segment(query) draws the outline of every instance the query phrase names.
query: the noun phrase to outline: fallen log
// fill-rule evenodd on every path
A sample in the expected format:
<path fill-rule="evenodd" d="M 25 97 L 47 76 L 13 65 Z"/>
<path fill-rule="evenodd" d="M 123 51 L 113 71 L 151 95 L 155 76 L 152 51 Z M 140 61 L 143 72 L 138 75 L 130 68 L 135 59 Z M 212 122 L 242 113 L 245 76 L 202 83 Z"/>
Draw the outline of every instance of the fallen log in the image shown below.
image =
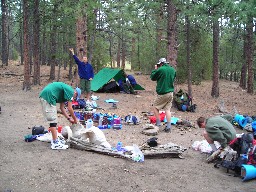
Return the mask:
<path fill-rule="evenodd" d="M 123 153 L 115 151 L 111 149 L 106 148 L 102 146 L 93 144 L 86 141 L 81 140 L 71 137 L 69 143 L 70 143 L 70 147 L 73 148 L 81 150 L 91 151 L 115 157 L 120 157 L 130 159 L 132 160 L 132 154 L 128 152 L 127 153 Z"/>
<path fill-rule="evenodd" d="M 144 155 L 145 158 L 160 158 L 158 157 L 164 158 L 168 157 L 177 158 L 183 158 L 181 159 L 185 158 L 182 156 L 183 152 L 187 150 L 187 149 L 181 146 L 179 146 L 173 143 L 168 143 L 164 145 L 160 145 L 155 147 L 149 147 L 149 146 L 145 144 L 140 147 L 140 149 Z"/>
<path fill-rule="evenodd" d="M 144 145 L 141 146 L 140 149 L 143 154 L 145 158 L 165 158 L 169 157 L 176 158 L 181 158 L 183 159 L 182 153 L 188 149 L 185 148 L 172 143 L 169 143 L 164 145 L 160 145 L 156 147 L 151 147 Z M 130 160 L 134 160 L 133 152 L 129 151 L 125 152 L 120 152 L 110 149 L 106 148 L 102 146 L 93 144 L 83 140 L 71 137 L 69 142 L 71 148 L 76 148 L 74 149 L 82 150 L 91 151 L 110 156 L 117 157 L 125 158 Z"/>

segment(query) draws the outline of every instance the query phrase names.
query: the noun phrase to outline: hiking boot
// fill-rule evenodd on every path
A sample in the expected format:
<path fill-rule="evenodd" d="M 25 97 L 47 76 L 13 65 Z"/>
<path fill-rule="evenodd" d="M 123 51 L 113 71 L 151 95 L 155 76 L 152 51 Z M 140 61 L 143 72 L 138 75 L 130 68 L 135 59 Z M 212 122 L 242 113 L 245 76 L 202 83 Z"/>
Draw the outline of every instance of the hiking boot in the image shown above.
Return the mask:
<path fill-rule="evenodd" d="M 59 141 L 55 143 L 53 142 L 51 142 L 51 149 L 56 150 L 64 149 L 68 149 L 69 146 L 67 145 L 65 145 L 61 142 Z"/>
<path fill-rule="evenodd" d="M 171 128 L 169 128 L 165 127 L 164 131 L 167 133 L 170 133 L 171 132 Z"/>

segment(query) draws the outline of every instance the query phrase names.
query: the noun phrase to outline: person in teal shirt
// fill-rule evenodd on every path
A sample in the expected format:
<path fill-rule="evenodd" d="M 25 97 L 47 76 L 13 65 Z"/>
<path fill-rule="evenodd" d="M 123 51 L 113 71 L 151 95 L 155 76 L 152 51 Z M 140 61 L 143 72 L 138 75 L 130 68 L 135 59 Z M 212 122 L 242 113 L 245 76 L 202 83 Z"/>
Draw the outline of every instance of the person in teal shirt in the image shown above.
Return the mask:
<path fill-rule="evenodd" d="M 159 110 L 163 109 L 165 111 L 167 123 L 165 130 L 165 132 L 170 132 L 171 130 L 171 112 L 170 110 L 172 106 L 173 95 L 174 89 L 174 81 L 176 77 L 176 70 L 171 66 L 167 63 L 165 58 L 161 58 L 155 67 L 155 68 L 151 73 L 150 77 L 152 81 L 156 81 L 157 82 L 156 89 L 157 97 L 154 102 L 153 107 L 154 114 L 156 118 L 156 125 L 158 126 L 162 125 L 161 124 L 159 113 Z"/>
<path fill-rule="evenodd" d="M 57 103 L 60 103 L 60 109 L 62 113 L 67 119 L 69 121 L 72 123 L 76 124 L 78 123 L 73 110 L 72 105 L 72 99 L 74 98 L 80 97 L 80 93 L 77 89 L 75 90 L 70 86 L 62 82 L 53 82 L 44 87 L 39 96 L 41 102 L 43 113 L 45 119 L 50 122 L 49 131 L 51 131 L 52 135 L 52 139 L 51 146 L 52 149 L 67 149 L 69 145 L 66 145 L 57 139 L 57 129 L 56 131 L 57 123 L 57 106 L 56 108 Z M 68 114 L 65 108 L 65 102 L 69 103 L 67 105 L 70 116 Z"/>

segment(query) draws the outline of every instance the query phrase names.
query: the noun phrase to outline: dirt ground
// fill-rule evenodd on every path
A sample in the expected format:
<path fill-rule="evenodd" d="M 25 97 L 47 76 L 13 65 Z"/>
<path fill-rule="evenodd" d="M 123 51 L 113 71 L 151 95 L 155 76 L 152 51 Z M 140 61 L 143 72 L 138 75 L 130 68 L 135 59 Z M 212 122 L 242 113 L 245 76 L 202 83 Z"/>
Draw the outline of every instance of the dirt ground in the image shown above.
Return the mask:
<path fill-rule="evenodd" d="M 184 154 L 185 159 L 173 158 L 146 159 L 140 163 L 91 152 L 74 149 L 62 150 L 51 150 L 49 143 L 38 141 L 28 143 L 24 141 L 24 136 L 31 133 L 31 127 L 38 125 L 48 126 L 42 117 L 41 108 L 38 96 L 42 88 L 47 84 L 49 70 L 47 66 L 42 66 L 42 86 L 32 86 L 31 90 L 26 92 L 22 91 L 23 71 L 23 66 L 12 63 L 7 67 L 0 69 L 0 104 L 2 111 L 0 115 L 0 126 L 1 130 L 0 145 L 0 191 L 24 192 L 33 191 L 67 191 L 71 192 L 98 191 L 117 191 L 160 192 L 164 191 L 177 192 L 187 191 L 192 192 L 214 192 L 218 191 L 233 192 L 256 192 L 256 186 L 255 179 L 244 183 L 241 178 L 233 176 L 232 171 L 228 174 L 224 168 L 214 168 L 212 164 L 207 164 L 205 160 L 207 156 L 191 148 L 192 142 L 203 140 L 200 128 L 194 128 L 185 132 L 173 125 L 171 133 L 160 132 L 156 137 L 161 145 L 170 142 L 189 148 Z M 220 98 L 214 99 L 210 96 L 211 81 L 201 83 L 201 85 L 193 85 L 193 101 L 197 106 L 196 113 L 180 112 L 173 108 L 173 116 L 195 122 L 198 117 L 203 116 L 209 117 L 218 114 L 218 103 L 224 102 L 225 109 L 230 112 L 234 112 L 234 106 L 239 114 L 256 115 L 256 95 L 250 95 L 239 88 L 236 82 L 220 81 Z M 97 93 L 93 94 L 101 97 L 96 103 L 108 112 L 114 113 L 123 117 L 129 113 L 140 116 L 142 111 L 151 111 L 151 104 L 156 95 L 155 90 L 155 83 L 151 81 L 148 75 L 135 75 L 137 82 L 147 90 L 140 91 L 138 95 Z M 142 129 L 142 124 L 138 125 L 126 125 L 120 130 L 107 129 L 103 131 L 109 143 L 114 146 L 119 140 L 126 146 L 134 144 L 141 145 L 150 137 L 140 133 Z M 110 109 L 111 105 L 103 101 L 111 98 L 119 101 L 116 109 Z M 70 84 L 67 78 L 67 71 L 62 71 L 60 80 Z M 59 123 L 62 125 L 70 125 L 60 114 Z M 187 85 L 177 85 L 176 89 L 186 89 Z M 237 128 L 238 134 L 244 131 Z"/>

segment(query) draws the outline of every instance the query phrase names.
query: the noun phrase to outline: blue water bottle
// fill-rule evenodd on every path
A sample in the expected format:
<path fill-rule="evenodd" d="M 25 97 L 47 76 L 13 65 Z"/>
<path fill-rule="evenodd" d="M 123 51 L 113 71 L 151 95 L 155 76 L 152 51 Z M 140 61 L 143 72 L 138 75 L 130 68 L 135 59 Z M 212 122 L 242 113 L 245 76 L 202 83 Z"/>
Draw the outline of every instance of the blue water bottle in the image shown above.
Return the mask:
<path fill-rule="evenodd" d="M 122 142 L 118 141 L 120 142 L 118 142 L 116 147 L 117 151 L 122 151 Z"/>

